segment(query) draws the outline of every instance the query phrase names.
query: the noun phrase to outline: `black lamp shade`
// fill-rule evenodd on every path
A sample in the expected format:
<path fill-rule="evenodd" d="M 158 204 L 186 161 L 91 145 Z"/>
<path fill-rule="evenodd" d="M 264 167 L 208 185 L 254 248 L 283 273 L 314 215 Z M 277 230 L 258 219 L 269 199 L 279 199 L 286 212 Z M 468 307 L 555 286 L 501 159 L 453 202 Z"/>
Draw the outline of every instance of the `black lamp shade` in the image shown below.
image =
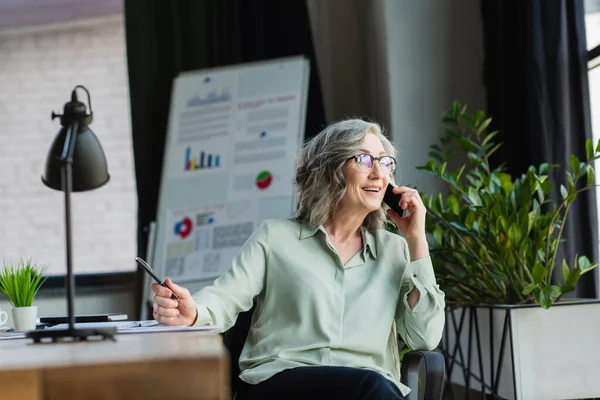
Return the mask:
<path fill-rule="evenodd" d="M 73 154 L 72 175 L 72 191 L 78 192 L 96 189 L 109 181 L 109 177 L 106 158 L 104 152 L 100 143 L 96 136 L 88 126 L 83 125 L 77 135 Z M 47 157 L 45 168 L 42 176 L 42 180 L 45 185 L 53 189 L 63 191 L 61 168 L 64 166 L 61 157 L 68 130 L 68 127 L 62 127 L 54 139 Z"/>

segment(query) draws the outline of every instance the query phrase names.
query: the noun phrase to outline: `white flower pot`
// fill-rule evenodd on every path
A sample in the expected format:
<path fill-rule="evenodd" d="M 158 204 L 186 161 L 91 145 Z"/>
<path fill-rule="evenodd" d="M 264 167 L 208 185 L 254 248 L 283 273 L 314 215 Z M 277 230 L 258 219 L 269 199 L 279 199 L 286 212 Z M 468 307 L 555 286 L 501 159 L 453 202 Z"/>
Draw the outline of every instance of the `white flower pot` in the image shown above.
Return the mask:
<path fill-rule="evenodd" d="M 36 326 L 37 312 L 37 306 L 31 306 L 27 307 L 14 307 L 11 309 L 14 329 L 18 331 L 22 331 L 35 330 Z"/>
<path fill-rule="evenodd" d="M 600 347 L 598 341 L 600 330 L 600 302 L 596 300 L 557 302 L 548 311 L 533 305 L 509 306 L 498 305 L 494 306 L 458 307 L 453 310 L 454 318 L 447 312 L 446 333 L 442 346 L 447 352 L 447 362 L 456 361 L 449 374 L 451 382 L 490 394 L 492 390 L 482 387 L 481 378 L 487 386 L 497 387 L 496 393 L 500 398 L 512 400 L 541 400 L 595 398 L 600 397 L 600 384 L 598 378 L 600 374 Z M 462 311 L 467 311 L 461 325 Z M 457 331 L 461 334 L 457 341 Z"/>

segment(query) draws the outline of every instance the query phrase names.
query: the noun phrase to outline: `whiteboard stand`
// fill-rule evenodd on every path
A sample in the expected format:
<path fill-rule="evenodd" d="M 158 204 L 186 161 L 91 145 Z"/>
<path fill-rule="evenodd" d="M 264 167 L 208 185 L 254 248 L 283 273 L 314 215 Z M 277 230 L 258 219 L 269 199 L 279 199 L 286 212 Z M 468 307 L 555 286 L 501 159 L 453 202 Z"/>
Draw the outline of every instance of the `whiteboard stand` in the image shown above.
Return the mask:
<path fill-rule="evenodd" d="M 151 278 L 144 270 L 142 280 L 142 293 L 141 306 L 139 320 L 143 320 L 147 319 L 147 316 L 151 314 L 150 311 L 152 306 L 151 293 L 149 287 L 151 283 Z M 152 221 L 149 225 L 148 240 L 147 245 L 146 258 L 145 260 L 153 267 L 153 258 L 155 245 L 156 231 L 156 222 Z"/>

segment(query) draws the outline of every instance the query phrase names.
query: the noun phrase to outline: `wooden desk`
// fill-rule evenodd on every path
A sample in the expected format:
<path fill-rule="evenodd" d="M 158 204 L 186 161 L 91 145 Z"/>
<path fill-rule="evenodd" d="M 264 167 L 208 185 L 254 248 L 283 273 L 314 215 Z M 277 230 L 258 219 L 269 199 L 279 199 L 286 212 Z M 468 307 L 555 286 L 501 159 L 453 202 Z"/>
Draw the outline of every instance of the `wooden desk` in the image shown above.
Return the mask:
<path fill-rule="evenodd" d="M 146 400 L 215 399 L 229 399 L 229 356 L 219 334 L 203 332 L 180 332 L 174 333 L 116 335 L 116 341 L 35 344 L 29 339 L 0 340 L 0 399 L 5 400 L 19 399 L 30 400 L 101 399 L 105 400 L 138 399 Z"/>

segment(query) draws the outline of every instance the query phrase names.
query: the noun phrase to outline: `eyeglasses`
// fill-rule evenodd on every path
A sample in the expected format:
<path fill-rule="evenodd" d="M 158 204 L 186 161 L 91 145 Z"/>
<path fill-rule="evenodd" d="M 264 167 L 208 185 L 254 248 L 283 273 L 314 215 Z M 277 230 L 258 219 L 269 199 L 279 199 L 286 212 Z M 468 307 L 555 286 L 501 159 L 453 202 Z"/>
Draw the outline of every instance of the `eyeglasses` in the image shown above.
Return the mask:
<path fill-rule="evenodd" d="M 359 170 L 363 172 L 371 172 L 374 166 L 374 161 L 379 161 L 380 167 L 382 171 L 387 174 L 392 174 L 394 171 L 396 166 L 396 162 L 394 158 L 390 156 L 374 157 L 369 154 L 358 154 L 349 158 L 353 158 L 356 160 Z"/>

